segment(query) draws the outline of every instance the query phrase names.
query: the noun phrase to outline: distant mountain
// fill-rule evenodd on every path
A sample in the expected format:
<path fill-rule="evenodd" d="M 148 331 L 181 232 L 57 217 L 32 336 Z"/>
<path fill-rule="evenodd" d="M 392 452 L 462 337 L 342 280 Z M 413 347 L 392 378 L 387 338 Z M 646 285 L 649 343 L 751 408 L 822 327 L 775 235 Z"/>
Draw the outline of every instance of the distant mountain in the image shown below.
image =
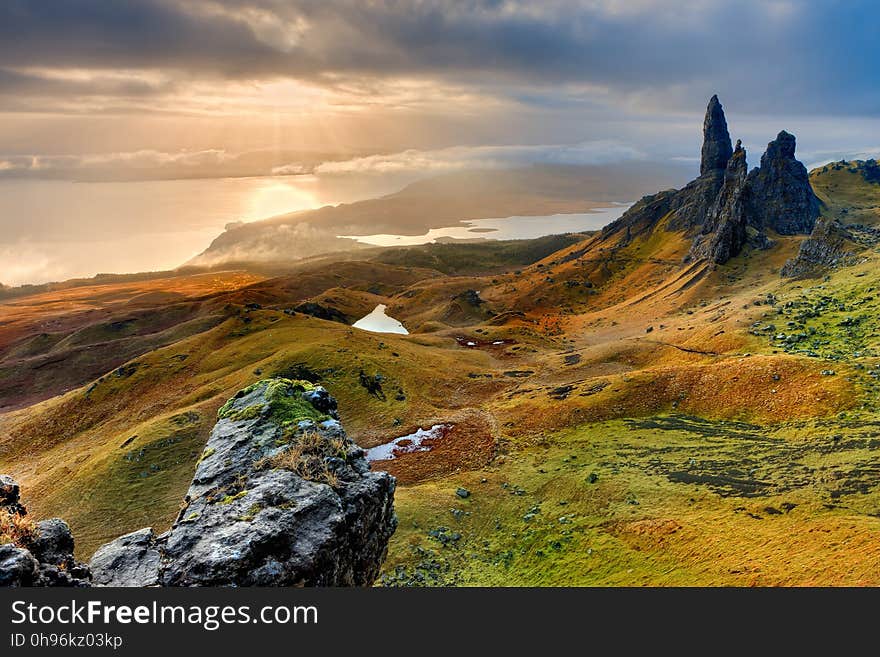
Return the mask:
<path fill-rule="evenodd" d="M 537 166 L 523 169 L 458 172 L 413 183 L 398 192 L 381 198 L 293 213 L 247 224 L 232 224 L 201 254 L 187 265 L 211 266 L 227 262 L 259 262 L 288 261 L 324 253 L 353 249 L 362 246 L 352 240 L 340 239 L 338 235 L 400 234 L 421 235 L 431 229 L 458 225 L 459 221 L 519 215 L 531 216 L 583 212 L 617 201 L 631 201 L 649 190 L 681 183 L 688 176 L 686 167 L 652 163 L 627 163 L 610 165 L 572 166 Z"/>

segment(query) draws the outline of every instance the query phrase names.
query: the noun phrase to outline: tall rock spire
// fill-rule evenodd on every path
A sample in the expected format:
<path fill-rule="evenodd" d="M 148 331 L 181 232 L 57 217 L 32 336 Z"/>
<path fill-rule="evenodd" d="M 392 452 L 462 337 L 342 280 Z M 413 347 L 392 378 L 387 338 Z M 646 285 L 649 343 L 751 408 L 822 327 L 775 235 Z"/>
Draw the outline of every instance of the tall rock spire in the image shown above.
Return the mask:
<path fill-rule="evenodd" d="M 718 99 L 717 95 L 713 95 L 709 102 L 706 112 L 703 127 L 703 144 L 702 148 L 700 174 L 704 175 L 711 172 L 725 169 L 733 151 L 726 120 L 722 106 Z"/>

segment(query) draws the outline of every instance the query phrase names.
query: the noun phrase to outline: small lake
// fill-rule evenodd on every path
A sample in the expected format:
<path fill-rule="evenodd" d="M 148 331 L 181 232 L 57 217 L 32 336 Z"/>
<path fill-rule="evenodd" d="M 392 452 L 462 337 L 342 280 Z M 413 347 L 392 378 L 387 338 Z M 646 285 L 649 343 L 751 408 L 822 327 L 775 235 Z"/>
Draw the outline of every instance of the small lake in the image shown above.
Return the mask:
<path fill-rule="evenodd" d="M 402 235 L 384 234 L 339 236 L 357 240 L 362 243 L 377 246 L 411 246 L 436 242 L 445 239 L 486 239 L 503 240 L 532 239 L 553 234 L 598 230 L 620 217 L 631 205 L 630 203 L 614 203 L 610 206 L 585 213 L 558 214 L 542 216 L 515 216 L 462 221 L 460 226 L 432 229 L 422 235 Z"/>
<path fill-rule="evenodd" d="M 414 433 L 399 437 L 387 443 L 366 450 L 366 460 L 371 461 L 392 460 L 403 454 L 418 452 L 430 451 L 433 443 L 441 439 L 452 427 L 451 425 L 439 424 L 426 429 L 418 428 Z"/>
<path fill-rule="evenodd" d="M 375 307 L 373 311 L 353 324 L 353 327 L 372 332 L 383 333 L 408 334 L 408 331 L 401 322 L 387 315 L 386 312 L 387 306 L 384 304 L 380 304 Z"/>

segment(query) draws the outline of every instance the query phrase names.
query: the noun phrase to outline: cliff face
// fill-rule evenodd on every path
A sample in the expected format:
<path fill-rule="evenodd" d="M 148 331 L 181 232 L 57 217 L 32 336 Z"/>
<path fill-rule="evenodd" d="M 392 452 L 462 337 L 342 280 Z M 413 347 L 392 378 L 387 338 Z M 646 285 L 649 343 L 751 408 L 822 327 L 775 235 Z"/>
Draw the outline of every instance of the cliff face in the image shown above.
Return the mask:
<path fill-rule="evenodd" d="M 702 233 L 695 238 L 690 253 L 692 259 L 707 259 L 721 264 L 738 253 L 747 241 L 747 210 L 749 191 L 747 184 L 747 169 L 746 152 L 738 141 L 734 152 L 728 161 L 722 185 L 705 222 Z"/>
<path fill-rule="evenodd" d="M 775 140 L 771 141 L 761 159 L 760 167 L 749 174 L 747 183 L 750 189 L 749 222 L 759 230 L 769 228 L 782 235 L 810 233 L 813 229 L 819 213 L 819 203 L 810 185 L 808 173 L 804 165 L 795 158 L 796 138 L 785 131 L 781 131 Z"/>
<path fill-rule="evenodd" d="M 669 230 L 681 230 L 690 234 L 701 232 L 712 209 L 716 204 L 718 195 L 725 181 L 726 170 L 733 151 L 723 108 L 716 95 L 709 102 L 704 119 L 703 128 L 703 141 L 701 156 L 700 176 L 675 194 L 671 202 L 672 215 L 669 222 Z"/>
<path fill-rule="evenodd" d="M 176 521 L 168 532 L 157 536 L 150 527 L 133 532 L 99 548 L 90 562 L 92 584 L 102 586 L 370 586 L 376 578 L 397 522 L 392 506 L 396 480 L 385 472 L 371 472 L 363 451 L 347 437 L 336 417 L 336 401 L 322 388 L 300 381 L 270 378 L 242 390 L 221 409 Z M 19 570 L 30 568 L 11 545 L 0 547 L 0 583 L 13 566 Z M 18 578 L 23 585 L 37 585 L 45 582 L 23 576 Z"/>
<path fill-rule="evenodd" d="M 628 235 L 653 229 L 662 219 L 666 219 L 665 230 L 683 232 L 694 241 L 686 260 L 705 260 L 720 264 L 737 255 L 751 239 L 757 247 L 765 247 L 770 241 L 765 231 L 771 230 L 784 235 L 811 232 L 819 212 L 819 203 L 812 190 L 805 167 L 795 159 L 795 137 L 784 131 L 771 141 L 761 159 L 761 166 L 749 173 L 745 151 L 738 141 L 736 149 L 732 148 L 724 111 L 716 95 L 709 102 L 703 124 L 700 176 L 681 189 L 667 191 L 641 200 L 618 220 L 606 228 L 604 235 L 626 230 Z"/>

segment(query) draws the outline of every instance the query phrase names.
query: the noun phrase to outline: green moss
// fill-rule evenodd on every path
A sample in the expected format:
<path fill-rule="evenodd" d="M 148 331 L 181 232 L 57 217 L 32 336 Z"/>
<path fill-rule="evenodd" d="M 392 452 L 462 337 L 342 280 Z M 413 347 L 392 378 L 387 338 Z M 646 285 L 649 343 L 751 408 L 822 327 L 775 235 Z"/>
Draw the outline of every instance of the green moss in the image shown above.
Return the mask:
<path fill-rule="evenodd" d="M 306 381 L 293 381 L 286 379 L 274 379 L 269 381 L 265 395 L 269 403 L 270 417 L 282 427 L 288 427 L 304 420 L 310 420 L 318 422 L 329 419 L 329 416 L 315 409 L 312 404 L 302 398 L 301 393 L 314 390 L 316 386 Z"/>
<path fill-rule="evenodd" d="M 257 418 L 265 407 L 265 404 L 254 404 L 256 405 L 246 407 L 236 412 L 230 414 L 227 418 L 233 421 L 245 421 Z"/>
<path fill-rule="evenodd" d="M 873 417 L 846 421 L 846 432 L 836 443 L 824 423 L 790 423 L 766 427 L 680 416 L 664 416 L 635 420 L 616 420 L 546 435 L 547 445 L 522 450 L 488 468 L 397 488 L 394 505 L 400 521 L 379 581 L 392 586 L 455 585 L 510 586 L 585 585 L 707 585 L 788 584 L 836 581 L 840 568 L 816 569 L 822 559 L 840 559 L 862 575 L 872 568 L 857 550 L 847 549 L 844 537 L 858 523 L 861 528 L 877 525 L 873 514 L 880 503 L 880 486 L 872 474 L 877 458 Z M 453 495 L 459 485 L 472 493 L 466 506 Z M 823 527 L 820 538 L 802 530 L 803 526 Z M 823 477 L 804 477 L 805 472 L 823 470 Z M 838 503 L 846 510 L 845 522 L 836 523 L 841 518 Z M 835 540 L 834 555 L 826 555 Z M 760 565 L 744 569 L 743 563 Z"/>
<path fill-rule="evenodd" d="M 199 463 L 213 455 L 216 451 L 215 448 L 211 447 L 206 449 L 205 450 L 199 459 Z"/>
<path fill-rule="evenodd" d="M 255 503 L 248 509 L 246 513 L 236 518 L 240 521 L 249 522 L 253 520 L 256 516 L 263 508 L 260 504 Z"/>
<path fill-rule="evenodd" d="M 318 411 L 307 401 L 301 398 L 302 393 L 314 390 L 316 386 L 308 381 L 273 378 L 259 381 L 241 390 L 218 410 L 218 418 L 239 421 L 252 419 L 261 414 L 268 403 L 269 417 L 282 427 L 287 427 L 304 420 L 310 420 L 318 422 L 326 420 L 329 416 Z M 238 401 L 262 388 L 265 401 L 242 408 L 235 407 Z"/>
<path fill-rule="evenodd" d="M 229 505 L 245 496 L 248 493 L 245 489 L 233 495 L 227 495 L 218 503 L 224 505 Z"/>

